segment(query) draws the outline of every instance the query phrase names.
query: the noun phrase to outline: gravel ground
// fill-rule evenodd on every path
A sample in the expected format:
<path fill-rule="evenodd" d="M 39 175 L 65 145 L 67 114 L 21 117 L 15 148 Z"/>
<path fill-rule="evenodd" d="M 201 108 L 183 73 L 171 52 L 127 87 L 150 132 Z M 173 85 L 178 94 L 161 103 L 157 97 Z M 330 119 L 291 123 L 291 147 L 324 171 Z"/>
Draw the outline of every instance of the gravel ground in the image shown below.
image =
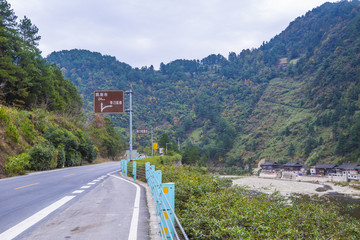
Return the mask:
<path fill-rule="evenodd" d="M 248 188 L 266 193 L 272 193 L 278 191 L 283 195 L 289 195 L 293 193 L 306 194 L 311 194 L 309 195 L 317 194 L 319 195 L 336 193 L 350 195 L 360 197 L 360 191 L 354 189 L 347 186 L 337 186 L 330 182 L 320 183 L 301 182 L 295 181 L 284 180 L 276 179 L 260 178 L 256 176 L 252 176 L 248 177 L 242 177 L 239 179 L 233 179 L 233 185 L 247 186 Z"/>

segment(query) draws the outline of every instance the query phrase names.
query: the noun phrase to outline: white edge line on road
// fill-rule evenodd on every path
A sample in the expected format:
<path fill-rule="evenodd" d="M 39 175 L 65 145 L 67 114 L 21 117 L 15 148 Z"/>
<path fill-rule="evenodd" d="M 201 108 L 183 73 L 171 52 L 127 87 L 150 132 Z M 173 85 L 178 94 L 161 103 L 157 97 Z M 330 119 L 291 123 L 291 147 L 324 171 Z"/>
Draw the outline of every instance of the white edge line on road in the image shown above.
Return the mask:
<path fill-rule="evenodd" d="M 45 208 L 36 213 L 23 221 L 4 232 L 0 234 L 0 239 L 3 240 L 10 240 L 14 238 L 20 234 L 40 221 L 50 214 L 75 197 L 76 196 L 66 196 L 61 199 L 57 201 Z"/>
<path fill-rule="evenodd" d="M 128 240 L 138 239 L 137 238 L 137 233 L 139 217 L 140 201 L 140 193 L 141 195 L 140 187 L 136 184 L 132 182 L 117 176 L 111 175 L 109 176 L 111 176 L 119 179 L 129 183 L 135 186 L 136 188 L 136 194 L 134 203 L 134 207 L 133 214 L 130 227 Z"/>

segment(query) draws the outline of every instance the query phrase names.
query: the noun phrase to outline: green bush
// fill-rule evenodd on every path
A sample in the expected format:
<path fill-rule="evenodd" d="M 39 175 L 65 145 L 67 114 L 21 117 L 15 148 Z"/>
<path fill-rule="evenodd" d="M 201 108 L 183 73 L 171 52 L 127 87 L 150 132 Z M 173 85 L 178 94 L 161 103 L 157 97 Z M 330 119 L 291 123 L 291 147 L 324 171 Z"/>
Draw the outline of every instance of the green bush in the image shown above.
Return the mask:
<path fill-rule="evenodd" d="M 30 166 L 30 157 L 28 153 L 23 153 L 13 157 L 9 157 L 6 162 L 4 166 L 4 170 L 7 175 L 9 176 L 20 175 L 25 174 L 25 170 Z"/>
<path fill-rule="evenodd" d="M 5 109 L 6 108 L 2 107 L 0 109 L 0 123 L 3 124 L 8 124 L 10 121 L 10 117 L 7 113 L 6 115 Z"/>
<path fill-rule="evenodd" d="M 20 128 L 22 133 L 24 137 L 29 143 L 33 143 L 35 139 L 35 134 L 36 134 L 34 125 L 31 122 L 29 118 L 24 117 L 20 122 Z"/>
<path fill-rule="evenodd" d="M 47 117 L 48 113 L 41 109 L 36 109 L 34 112 L 33 117 L 35 125 L 34 125 L 36 130 L 40 132 L 44 132 L 48 124 L 47 121 Z"/>
<path fill-rule="evenodd" d="M 48 170 L 56 167 L 58 165 L 57 164 L 55 156 L 55 148 L 52 144 L 48 143 L 41 143 L 43 144 L 38 144 L 34 146 L 29 150 L 30 162 L 30 169 L 33 170 L 39 171 L 44 170 Z"/>
<path fill-rule="evenodd" d="M 67 152 L 66 153 L 66 160 L 65 165 L 68 166 L 77 166 L 82 165 L 82 161 L 81 154 L 79 152 L 75 151 L 69 151 Z"/>
<path fill-rule="evenodd" d="M 80 165 L 83 159 L 91 163 L 97 156 L 97 151 L 89 138 L 87 134 L 80 130 L 78 130 L 71 132 L 65 129 L 61 129 L 54 126 L 50 126 L 45 130 L 44 137 L 49 141 L 57 148 L 60 150 L 62 148 L 64 152 L 65 150 L 66 156 L 65 166 L 73 166 Z"/>
<path fill-rule="evenodd" d="M 61 129 L 54 126 L 50 126 L 45 130 L 44 137 L 56 147 L 60 146 L 61 144 L 64 145 L 65 151 L 72 150 L 77 150 L 78 146 L 79 146 L 79 142 L 77 138 L 74 134 L 69 131 L 65 129 Z"/>
<path fill-rule="evenodd" d="M 18 143 L 20 138 L 20 135 L 15 125 L 10 121 L 8 124 L 8 125 L 5 131 L 6 133 L 6 138 L 12 142 L 14 143 Z"/>
<path fill-rule="evenodd" d="M 92 163 L 95 159 L 97 156 L 97 151 L 94 146 L 92 142 L 86 133 L 82 132 L 84 131 L 77 130 L 74 134 L 79 140 L 80 144 L 79 145 L 78 150 L 81 154 L 82 158 L 90 163 Z"/>
<path fill-rule="evenodd" d="M 172 155 L 168 155 L 160 156 L 160 163 L 166 165 L 172 165 L 177 162 L 180 162 L 182 160 L 182 156 L 179 154 L 174 154 L 171 156 Z"/>
<path fill-rule="evenodd" d="M 65 153 L 63 145 L 60 145 L 57 150 L 58 151 L 57 160 L 57 167 L 60 168 L 61 168 L 65 166 L 66 158 L 66 153 Z"/>

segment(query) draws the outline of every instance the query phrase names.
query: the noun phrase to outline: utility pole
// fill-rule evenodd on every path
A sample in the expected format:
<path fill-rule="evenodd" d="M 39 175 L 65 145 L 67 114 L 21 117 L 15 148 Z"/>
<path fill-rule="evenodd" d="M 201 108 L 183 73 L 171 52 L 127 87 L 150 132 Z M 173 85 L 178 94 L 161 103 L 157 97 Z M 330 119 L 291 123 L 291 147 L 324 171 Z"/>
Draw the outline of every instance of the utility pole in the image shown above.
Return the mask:
<path fill-rule="evenodd" d="M 128 111 L 130 116 L 129 121 L 129 133 L 130 139 L 129 143 L 130 153 L 130 161 L 134 160 L 132 158 L 132 111 L 133 113 L 132 104 L 132 94 L 133 94 L 132 90 L 127 90 L 129 91 L 124 92 L 129 95 L 129 100 L 130 102 L 129 109 L 126 110 L 127 113 Z"/>
<path fill-rule="evenodd" d="M 154 155 L 153 152 L 153 128 L 151 128 L 151 143 L 152 157 Z"/>

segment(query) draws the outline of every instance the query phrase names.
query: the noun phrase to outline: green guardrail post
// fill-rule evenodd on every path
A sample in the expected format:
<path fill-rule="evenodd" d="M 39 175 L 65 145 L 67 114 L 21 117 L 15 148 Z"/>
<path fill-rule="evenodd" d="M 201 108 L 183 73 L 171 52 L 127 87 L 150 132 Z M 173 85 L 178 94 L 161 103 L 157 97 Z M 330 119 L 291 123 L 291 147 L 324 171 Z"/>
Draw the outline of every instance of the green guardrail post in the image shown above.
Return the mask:
<path fill-rule="evenodd" d="M 132 172 L 134 177 L 134 181 L 136 181 L 136 161 L 133 161 L 133 171 Z"/>
<path fill-rule="evenodd" d="M 147 181 L 149 177 L 150 163 L 151 162 L 146 162 L 145 165 L 145 177 Z"/>
<path fill-rule="evenodd" d="M 155 184 L 155 188 L 154 186 L 156 197 L 155 195 L 156 202 L 157 208 L 156 206 L 158 216 L 160 216 L 161 210 L 161 193 L 162 175 L 162 171 L 158 170 L 156 171 L 155 172 L 155 180 L 156 178 Z"/>

